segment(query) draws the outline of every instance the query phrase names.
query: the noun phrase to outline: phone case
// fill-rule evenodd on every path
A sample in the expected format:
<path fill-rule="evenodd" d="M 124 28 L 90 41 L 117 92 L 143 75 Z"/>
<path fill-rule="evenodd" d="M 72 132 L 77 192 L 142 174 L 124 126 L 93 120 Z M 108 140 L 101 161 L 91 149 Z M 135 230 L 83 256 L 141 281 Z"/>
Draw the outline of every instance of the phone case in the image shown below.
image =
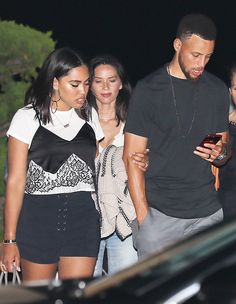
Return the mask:
<path fill-rule="evenodd" d="M 202 141 L 202 142 L 198 145 L 204 147 L 205 142 L 206 143 L 215 144 L 220 140 L 222 136 L 218 134 L 208 134 Z"/>

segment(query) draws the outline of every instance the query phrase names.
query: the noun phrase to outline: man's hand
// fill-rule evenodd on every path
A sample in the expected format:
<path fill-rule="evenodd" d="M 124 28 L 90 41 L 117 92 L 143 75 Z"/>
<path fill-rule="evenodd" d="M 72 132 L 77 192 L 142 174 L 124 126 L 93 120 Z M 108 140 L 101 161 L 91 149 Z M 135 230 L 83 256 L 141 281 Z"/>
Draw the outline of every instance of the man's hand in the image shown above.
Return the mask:
<path fill-rule="evenodd" d="M 208 161 L 211 162 L 215 161 L 217 157 L 223 153 L 224 149 L 224 144 L 221 139 L 217 144 L 213 144 L 207 143 L 204 144 L 204 147 L 198 146 L 197 146 L 195 151 L 193 153 L 199 156 L 203 159 Z"/>
<path fill-rule="evenodd" d="M 215 144 L 205 142 L 203 147 L 201 146 L 197 146 L 193 153 L 198 156 L 207 161 L 212 163 L 213 162 L 218 161 L 217 159 L 220 155 L 227 154 L 227 157 L 224 159 L 228 159 L 228 153 L 225 152 L 227 152 L 228 144 L 228 139 L 229 137 L 228 132 L 224 132 L 220 133 L 216 133 L 222 136 L 220 140 Z"/>
<path fill-rule="evenodd" d="M 147 206 L 148 205 L 144 206 L 145 207 L 141 209 L 141 208 L 138 209 L 136 215 L 137 221 L 139 225 L 142 224 L 148 212 L 148 210 Z"/>

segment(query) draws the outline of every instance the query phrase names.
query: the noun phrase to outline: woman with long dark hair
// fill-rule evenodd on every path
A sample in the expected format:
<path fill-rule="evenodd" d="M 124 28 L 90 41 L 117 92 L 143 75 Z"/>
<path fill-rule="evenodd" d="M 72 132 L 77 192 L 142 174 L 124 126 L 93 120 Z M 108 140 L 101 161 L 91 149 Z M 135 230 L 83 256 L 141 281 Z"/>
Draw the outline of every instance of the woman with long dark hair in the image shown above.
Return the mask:
<path fill-rule="evenodd" d="M 95 57 L 90 61 L 89 68 L 91 84 L 91 88 L 88 100 L 92 107 L 96 109 L 99 118 L 99 122 L 104 134 L 104 138 L 99 143 L 99 147 L 100 157 L 98 161 L 98 165 L 97 178 L 98 182 L 97 197 L 97 202 L 101 217 L 101 240 L 99 253 L 95 269 L 95 276 L 102 275 L 105 248 L 107 250 L 108 274 L 112 274 L 136 262 L 137 260 L 137 253 L 133 246 L 131 231 L 131 223 L 135 216 L 134 208 L 127 191 L 127 178 L 124 165 L 122 159 L 122 152 L 124 141 L 123 129 L 126 118 L 131 90 L 132 89 L 123 66 L 119 60 L 110 54 L 107 54 Z M 137 153 L 134 160 L 141 168 L 145 170 L 146 164 L 145 154 Z"/>
<path fill-rule="evenodd" d="M 3 254 L 1 260 L 1 271 L 12 271 L 14 266 L 22 268 L 23 281 L 28 281 L 44 279 L 53 279 L 57 271 L 60 279 L 87 277 L 93 274 L 100 241 L 99 216 L 90 194 L 94 189 L 95 160 L 97 149 L 97 140 L 103 137 L 102 130 L 89 121 L 87 116 L 88 108 L 86 97 L 89 87 L 89 72 L 87 66 L 79 54 L 68 48 L 62 48 L 54 51 L 47 57 L 42 66 L 37 77 L 26 94 L 25 107 L 17 111 L 13 118 L 8 133 L 8 174 L 6 190 L 5 217 Z"/>

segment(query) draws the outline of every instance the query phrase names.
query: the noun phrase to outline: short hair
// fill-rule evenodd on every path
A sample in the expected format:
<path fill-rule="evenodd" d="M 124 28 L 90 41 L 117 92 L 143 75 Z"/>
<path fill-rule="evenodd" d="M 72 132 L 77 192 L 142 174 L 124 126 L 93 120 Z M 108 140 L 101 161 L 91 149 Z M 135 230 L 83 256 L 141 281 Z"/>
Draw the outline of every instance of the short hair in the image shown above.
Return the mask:
<path fill-rule="evenodd" d="M 118 126 L 121 120 L 123 123 L 126 119 L 131 91 L 131 87 L 127 74 L 123 65 L 118 58 L 110 54 L 102 54 L 91 59 L 89 66 L 90 81 L 90 85 L 91 84 L 94 78 L 96 66 L 97 67 L 101 65 L 111 65 L 116 71 L 121 81 L 122 85 L 122 89 L 119 91 L 115 105 L 116 109 L 116 115 L 118 122 Z M 97 106 L 95 97 L 93 95 L 90 90 L 88 101 L 89 101 L 90 106 L 91 106 L 95 108 L 97 111 Z"/>
<path fill-rule="evenodd" d="M 187 39 L 191 37 L 194 34 L 206 40 L 216 40 L 217 32 L 216 26 L 212 19 L 209 17 L 203 14 L 188 14 L 183 17 L 180 21 L 178 26 L 177 31 L 176 37 L 180 39 Z"/>
<path fill-rule="evenodd" d="M 29 108 L 32 107 L 36 110 L 37 115 L 44 124 L 45 124 L 51 121 L 50 109 L 51 103 L 51 98 L 54 91 L 53 86 L 53 82 L 54 78 L 60 79 L 58 78 L 65 76 L 74 68 L 81 66 L 85 64 L 84 60 L 81 57 L 77 52 L 67 47 L 63 47 L 55 50 L 49 54 L 43 63 L 36 78 L 33 82 L 31 86 L 26 93 L 25 98 L 25 105 L 30 105 Z M 80 111 L 76 111 L 81 118 L 87 119 L 86 112 L 82 110 Z"/>

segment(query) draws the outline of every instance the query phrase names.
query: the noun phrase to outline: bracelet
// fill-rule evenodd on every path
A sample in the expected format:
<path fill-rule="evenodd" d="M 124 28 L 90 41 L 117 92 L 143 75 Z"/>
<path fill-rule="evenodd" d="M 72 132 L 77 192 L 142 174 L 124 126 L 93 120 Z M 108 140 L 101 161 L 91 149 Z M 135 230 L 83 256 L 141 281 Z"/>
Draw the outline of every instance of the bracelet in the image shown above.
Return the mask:
<path fill-rule="evenodd" d="M 3 244 L 15 244 L 16 242 L 15 238 L 14 240 L 10 239 L 8 240 L 3 240 Z"/>

